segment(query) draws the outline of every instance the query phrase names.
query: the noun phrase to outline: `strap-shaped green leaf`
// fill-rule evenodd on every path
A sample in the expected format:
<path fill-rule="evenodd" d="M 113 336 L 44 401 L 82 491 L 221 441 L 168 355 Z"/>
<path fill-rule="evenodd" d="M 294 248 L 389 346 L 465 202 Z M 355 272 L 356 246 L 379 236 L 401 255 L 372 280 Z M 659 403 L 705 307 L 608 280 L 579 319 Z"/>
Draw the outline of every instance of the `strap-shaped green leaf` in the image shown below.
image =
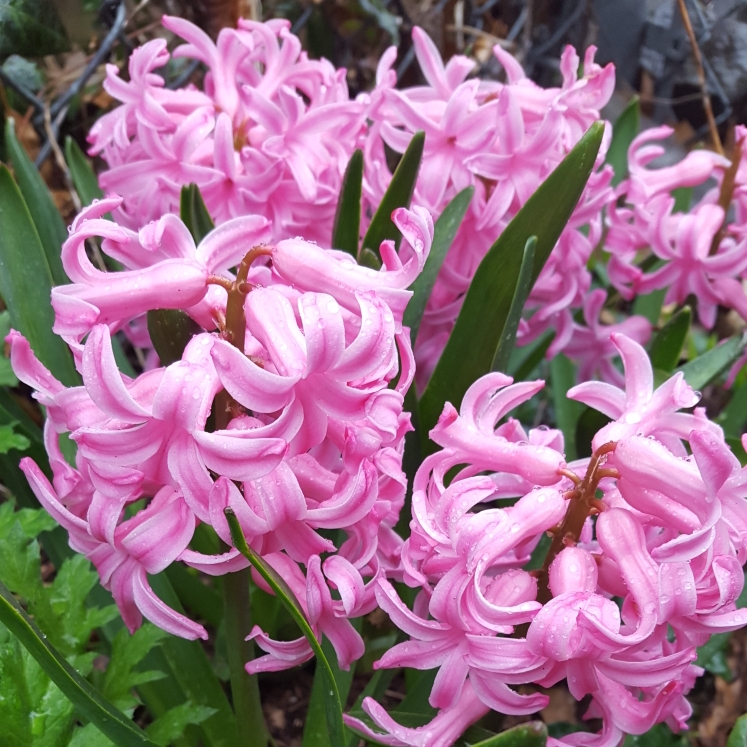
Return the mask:
<path fill-rule="evenodd" d="M 548 730 L 545 724 L 539 721 L 533 721 L 514 727 L 482 741 L 475 743 L 471 743 L 470 747 L 545 747 L 548 737 Z"/>
<path fill-rule="evenodd" d="M 628 176 L 628 150 L 634 138 L 638 135 L 640 123 L 640 111 L 639 96 L 634 96 L 614 123 L 612 137 L 605 162 L 613 167 L 614 173 L 612 184 L 616 185 Z"/>
<path fill-rule="evenodd" d="M 380 203 L 373 217 L 362 243 L 362 249 L 368 248 L 378 256 L 381 242 L 385 240 L 394 240 L 397 244 L 402 236 L 391 218 L 393 210 L 402 207 L 409 207 L 414 191 L 422 159 L 425 139 L 425 132 L 419 131 L 413 136 L 394 173 L 391 182 Z"/>
<path fill-rule="evenodd" d="M 328 747 L 329 742 L 325 703 L 328 696 L 326 685 L 326 676 L 322 667 L 318 667 L 315 673 L 304 727 L 302 747 Z M 341 703 L 345 702 L 350 691 L 356 667 L 354 662 L 347 671 L 341 670 L 337 664 L 334 648 L 327 638 L 322 642 L 322 648 L 333 672 L 339 691 Z M 360 633 L 362 619 L 358 618 L 351 622 Z"/>
<path fill-rule="evenodd" d="M 180 198 L 180 217 L 192 234 L 196 244 L 200 243 L 205 236 L 216 227 L 206 207 L 198 186 L 193 183 L 182 188 Z"/>
<path fill-rule="evenodd" d="M 155 743 L 132 721 L 116 708 L 71 667 L 62 655 L 47 641 L 46 637 L 18 604 L 8 589 L 0 582 L 0 621 L 13 633 L 39 664 L 44 671 L 74 705 L 82 716 L 91 722 L 107 737 L 119 747 L 156 747 Z"/>
<path fill-rule="evenodd" d="M 39 236 L 24 199 L 6 166 L 0 164 L 0 292 L 9 311 L 13 327 L 26 337 L 38 358 L 60 380 L 67 385 L 80 384 L 80 378 L 73 364 L 72 357 L 64 341 L 53 333 L 54 313 L 50 301 L 52 278 L 48 262 Z"/>
<path fill-rule="evenodd" d="M 83 206 L 88 206 L 96 199 L 101 199 L 104 195 L 98 183 L 97 177 L 84 153 L 73 139 L 69 135 L 65 141 L 65 158 L 75 188 Z"/>
<path fill-rule="evenodd" d="M 537 236 L 532 236 L 526 242 L 518 280 L 514 292 L 509 310 L 492 363 L 491 370 L 495 371 L 506 372 L 515 343 L 516 336 L 523 309 L 532 287 L 532 274 L 537 242 Z"/>
<path fill-rule="evenodd" d="M 747 346 L 747 333 L 733 337 L 684 365 L 677 368 L 675 372 L 682 371 L 688 384 L 694 389 L 701 389 L 722 373 L 737 360 Z"/>
<path fill-rule="evenodd" d="M 593 168 L 604 131 L 603 123 L 596 122 L 573 149 L 540 186 L 506 228 L 480 263 L 468 290 L 461 310 L 443 353 L 421 399 L 419 409 L 421 433 L 427 454 L 434 446 L 426 441 L 426 436 L 436 423 L 446 401 L 459 406 L 466 391 L 475 380 L 490 371 L 497 348 L 507 321 L 521 269 L 526 243 L 531 236 L 538 237 L 531 280 L 533 285 L 579 200 Z"/>
<path fill-rule="evenodd" d="M 692 314 L 689 306 L 685 306 L 667 322 L 654 338 L 652 342 L 649 355 L 653 368 L 666 372 L 672 372 L 679 362 L 682 351 L 690 326 Z"/>
<path fill-rule="evenodd" d="M 297 624 L 308 641 L 316 657 L 317 665 L 324 673 L 325 685 L 328 696 L 325 700 L 328 734 L 328 744 L 332 747 L 345 747 L 345 730 L 342 719 L 342 708 L 339 691 L 332 668 L 307 620 L 298 600 L 281 576 L 249 547 L 233 510 L 228 507 L 225 512 L 234 546 L 248 560 L 281 600 L 291 616 Z"/>
<path fill-rule="evenodd" d="M 455 196 L 444 209 L 434 226 L 434 234 L 431 249 L 423 270 L 410 288 L 414 292 L 404 313 L 403 325 L 410 328 L 411 341 L 414 346 L 423 315 L 440 270 L 474 194 L 474 187 L 467 187 Z"/>
<path fill-rule="evenodd" d="M 61 263 L 61 245 L 69 237 L 60 214 L 43 179 L 17 139 L 13 118 L 7 118 L 5 128 L 5 140 L 7 152 L 11 162 L 19 188 L 28 208 L 40 238 L 51 273 L 54 284 L 61 285 L 69 282 Z"/>
<path fill-rule="evenodd" d="M 352 155 L 346 168 L 339 197 L 333 226 L 332 239 L 332 248 L 339 249 L 345 251 L 355 258 L 358 254 L 358 245 L 360 237 L 361 199 L 364 160 L 362 150 L 356 149 Z"/>

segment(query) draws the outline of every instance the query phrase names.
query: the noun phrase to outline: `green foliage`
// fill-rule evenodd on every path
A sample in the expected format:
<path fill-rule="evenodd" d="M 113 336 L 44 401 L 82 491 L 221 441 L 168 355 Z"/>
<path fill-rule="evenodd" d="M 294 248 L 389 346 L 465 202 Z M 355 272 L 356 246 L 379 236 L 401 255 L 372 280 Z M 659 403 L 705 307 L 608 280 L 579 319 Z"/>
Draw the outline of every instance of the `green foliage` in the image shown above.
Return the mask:
<path fill-rule="evenodd" d="M 543 747 L 547 744 L 548 730 L 545 724 L 539 721 L 535 721 L 519 725 L 494 736 L 479 742 L 471 743 L 471 747 Z"/>
<path fill-rule="evenodd" d="M 402 207 L 409 207 L 414 190 L 422 159 L 425 139 L 425 135 L 422 131 L 414 134 L 395 171 L 391 181 L 371 221 L 362 243 L 362 250 L 369 249 L 378 257 L 380 244 L 385 240 L 394 240 L 397 244 L 402 236 L 391 218 L 393 210 Z"/>
<path fill-rule="evenodd" d="M 628 176 L 628 148 L 638 133 L 640 124 L 640 106 L 638 96 L 634 96 L 620 115 L 614 124 L 612 139 L 607 153 L 606 162 L 614 168 L 614 175 L 612 181 L 614 187 Z"/>
<path fill-rule="evenodd" d="M 686 736 L 681 734 L 677 735 L 673 734 L 669 727 L 664 724 L 658 724 L 643 735 L 629 735 L 625 741 L 623 747 L 689 747 L 690 743 Z"/>
<path fill-rule="evenodd" d="M 71 355 L 64 341 L 52 332 L 54 316 L 50 300 L 52 276 L 41 240 L 25 202 L 7 167 L 0 165 L 0 292 L 9 311 L 12 326 L 25 336 L 39 359 L 66 385 L 75 385 L 81 381 L 73 363 Z"/>
<path fill-rule="evenodd" d="M 13 119 L 8 117 L 5 126 L 5 143 L 19 188 L 28 208 L 40 238 L 54 284 L 61 285 L 69 282 L 61 263 L 61 246 L 68 237 L 67 229 L 43 179 L 17 139 Z"/>
<path fill-rule="evenodd" d="M 22 745 L 44 745 L 64 747 L 70 740 L 77 715 L 85 717 L 122 747 L 153 744 L 142 731 L 92 687 L 84 677 L 90 674 L 96 653 L 87 650 L 92 630 L 118 615 L 115 607 L 98 608 L 86 606 L 86 599 L 98 578 L 83 555 L 65 562 L 50 586 L 42 582 L 38 543 L 35 538 L 40 531 L 51 527 L 51 519 L 40 511 L 13 512 L 10 502 L 0 505 L 0 623 L 0 686 L 3 696 L 0 702 L 0 730 L 6 730 L 8 743 Z M 33 621 L 24 611 L 5 585 L 26 602 Z"/>
<path fill-rule="evenodd" d="M 315 655 L 317 666 L 321 671 L 326 694 L 324 701 L 328 731 L 328 743 L 333 747 L 344 747 L 346 742 L 344 725 L 342 719 L 342 706 L 337 681 L 329 661 L 310 626 L 298 601 L 290 588 L 278 573 L 249 547 L 234 512 L 229 508 L 224 511 L 230 528 L 233 544 L 240 553 L 245 556 L 282 602 L 307 639 Z"/>
<path fill-rule="evenodd" d="M 74 186 L 83 205 L 88 207 L 96 199 L 101 199 L 104 195 L 98 184 L 97 178 L 87 158 L 74 140 L 68 136 L 65 141 L 65 158 Z"/>
<path fill-rule="evenodd" d="M 147 311 L 147 325 L 150 338 L 163 366 L 167 366 L 180 360 L 187 345 L 194 335 L 202 331 L 201 327 L 183 311 L 178 309 L 160 309 Z"/>
<path fill-rule="evenodd" d="M 675 370 L 682 371 L 688 384 L 694 389 L 701 389 L 729 368 L 740 356 L 747 345 L 747 334 L 742 334 L 729 339 Z"/>
<path fill-rule="evenodd" d="M 738 718 L 733 729 L 730 734 L 725 747 L 747 747 L 747 714 Z"/>
<path fill-rule="evenodd" d="M 65 51 L 70 47 L 65 29 L 61 21 L 54 2 L 50 0 L 0 0 L 0 57 L 16 54 L 30 57 L 57 54 Z"/>
<path fill-rule="evenodd" d="M 200 243 L 205 236 L 216 227 L 206 207 L 198 186 L 194 184 L 190 184 L 182 188 L 180 198 L 180 217 L 190 231 L 196 244 Z"/>
<path fill-rule="evenodd" d="M 455 196 L 445 208 L 435 223 L 433 240 L 430 252 L 422 271 L 411 287 L 413 294 L 406 308 L 403 319 L 403 324 L 410 328 L 411 339 L 414 346 L 423 315 L 440 270 L 470 203 L 474 192 L 474 187 L 468 187 Z"/>
<path fill-rule="evenodd" d="M 654 338 L 651 344 L 649 355 L 653 368 L 668 373 L 674 370 L 680 360 L 683 347 L 689 331 L 692 315 L 690 307 L 685 306 L 667 322 Z"/>
<path fill-rule="evenodd" d="M 492 371 L 506 372 L 511 354 L 514 348 L 516 336 L 524 307 L 533 285 L 533 279 L 532 274 L 537 244 L 537 236 L 530 236 L 525 245 L 519 273 L 509 309 L 493 359 L 491 367 Z"/>
<path fill-rule="evenodd" d="M 130 714 L 140 702 L 133 689 L 146 683 L 163 681 L 164 672 L 141 668 L 141 662 L 172 636 L 148 623 L 131 635 L 122 627 L 114 638 L 105 671 L 93 670 L 93 661 L 98 653 L 89 649 L 92 632 L 118 616 L 116 606 L 96 607 L 88 599 L 99 578 L 85 557 L 76 555 L 63 563 L 52 583 L 42 583 L 37 535 L 55 527 L 55 522 L 45 511 L 28 509 L 14 510 L 11 502 L 0 503 L 0 580 L 22 600 L 34 618 L 34 623 L 26 617 L 27 628 L 21 635 L 45 633 L 49 653 L 57 658 L 56 674 L 49 671 L 51 663 L 40 659 L 38 642 L 36 654 L 24 647 L 28 642 L 0 623 L 0 743 L 21 747 L 101 747 L 141 744 L 167 746 L 180 739 L 187 725 L 200 724 L 217 713 L 217 709 L 188 700 L 166 710 L 149 725 L 146 736 L 122 712 Z M 8 605 L 16 607 L 15 625 L 26 616 L 8 594 L 2 596 L 3 609 L 0 617 L 6 621 Z M 61 668 L 82 692 L 73 697 L 69 682 L 60 688 L 56 679 Z M 100 730 L 102 709 L 106 714 L 108 739 Z M 75 726 L 81 714 L 92 721 L 82 726 Z M 83 677 L 92 677 L 98 689 L 94 689 Z M 91 700 L 87 705 L 81 705 L 84 694 Z"/>
<path fill-rule="evenodd" d="M 358 245 L 360 237 L 361 199 L 364 161 L 362 150 L 356 149 L 351 157 L 346 169 L 338 202 L 333 226 L 332 239 L 332 247 L 345 251 L 355 258 L 358 254 Z"/>
<path fill-rule="evenodd" d="M 532 275 L 532 285 L 536 280 L 578 201 L 592 170 L 603 134 L 603 125 L 596 123 L 529 199 L 484 257 L 475 274 L 466 295 L 460 312 L 443 353 L 420 400 L 419 411 L 421 437 L 427 450 L 433 448 L 424 437 L 436 423 L 445 403 L 450 402 L 457 407 L 470 385 L 491 369 L 495 354 L 507 324 L 512 303 L 519 279 L 526 243 L 531 236 L 538 236 Z"/>

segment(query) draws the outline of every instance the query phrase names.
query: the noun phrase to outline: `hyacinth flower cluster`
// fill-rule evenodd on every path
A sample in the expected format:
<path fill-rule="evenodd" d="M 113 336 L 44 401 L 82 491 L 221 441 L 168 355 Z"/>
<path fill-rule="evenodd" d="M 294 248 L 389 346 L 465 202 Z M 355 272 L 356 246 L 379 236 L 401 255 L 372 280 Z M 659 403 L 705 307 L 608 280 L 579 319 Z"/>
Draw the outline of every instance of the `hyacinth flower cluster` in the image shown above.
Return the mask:
<path fill-rule="evenodd" d="M 411 611 L 400 599 L 390 581 L 382 578 L 375 584 L 378 603 L 409 639 L 387 651 L 376 666 L 437 669 L 429 703 L 440 711 L 430 723 L 420 728 L 403 728 L 372 698 L 363 707 L 378 729 L 347 716 L 348 724 L 392 747 L 449 747 L 469 725 L 493 709 L 505 714 L 533 714 L 549 703 L 545 693 L 514 689 L 519 685 L 551 686 L 564 679 L 575 699 L 591 698 L 586 718 L 602 720 L 602 731 L 549 739 L 547 744 L 616 747 L 626 734 L 640 734 L 665 721 L 675 732 L 685 728 L 692 709 L 684 697 L 702 670 L 693 664 L 697 649 L 714 633 L 734 630 L 747 624 L 747 613 L 734 605 L 744 583 L 742 566 L 747 558 L 747 474 L 702 409 L 683 413 L 700 399 L 679 373 L 654 390 L 652 369 L 646 353 L 633 339 L 612 335 L 625 364 L 625 390 L 600 382 L 586 382 L 570 390 L 569 396 L 603 412 L 611 421 L 594 436 L 592 457 L 566 464 L 561 432 L 539 428 L 527 431 L 507 413 L 543 388 L 543 381 L 516 383 L 502 373 L 487 374 L 469 389 L 458 412 L 448 403 L 431 437 L 443 449 L 425 460 L 414 480 L 411 531 L 401 553 L 405 584 L 420 590 Z M 540 569 L 524 570 L 544 534 L 553 536 Z"/>
<path fill-rule="evenodd" d="M 635 138 L 629 149 L 629 177 L 615 189 L 616 201 L 609 206 L 608 220 L 609 228 L 604 248 L 612 254 L 608 266 L 610 280 L 626 299 L 666 288 L 665 303 L 684 304 L 692 294 L 697 298 L 697 311 L 700 322 L 708 330 L 715 326 L 719 306 L 736 311 L 743 319 L 747 319 L 747 298 L 742 284 L 747 275 L 747 234 L 745 230 L 747 181 L 747 128 L 740 124 L 735 131 L 735 149 L 731 160 L 707 150 L 693 150 L 675 165 L 651 169 L 650 163 L 665 152 L 659 143 L 672 134 L 671 128 L 664 126 L 646 130 Z M 675 190 L 687 190 L 698 188 L 705 193 L 687 212 L 677 208 Z M 648 254 L 648 267 L 640 263 L 641 256 Z"/>
<path fill-rule="evenodd" d="M 405 239 L 398 255 L 389 241 L 380 248 L 385 263 L 380 271 L 359 267 L 348 256 L 293 238 L 270 246 L 268 221 L 255 215 L 225 222 L 196 245 L 181 219 L 169 214 L 136 233 L 101 217 L 118 206 L 120 198 L 108 198 L 84 210 L 73 225 L 61 257 L 72 284 L 54 289 L 55 329 L 69 343 L 84 384 L 66 389 L 36 358 L 25 338 L 13 330 L 8 337 L 13 367 L 48 413 L 44 437 L 53 474 L 52 482 L 30 458 L 20 464 L 40 502 L 69 533 L 71 547 L 91 559 L 131 631 L 145 618 L 178 637 L 207 638 L 205 628 L 165 604 L 152 591 L 147 577 L 177 561 L 215 576 L 247 568 L 248 562 L 234 547 L 219 555 L 206 555 L 189 548 L 197 524 L 208 524 L 228 546 L 231 539 L 224 512 L 230 506 L 254 550 L 289 581 L 317 635 L 331 639 L 343 667 L 363 655 L 363 641 L 346 618 L 368 613 L 375 604 L 373 582 L 398 572 L 402 540 L 392 531 L 404 501 L 406 481 L 401 467 L 404 434 L 412 428 L 402 400 L 414 373 L 408 330 L 402 327 L 402 312 L 431 246 L 433 225 L 423 209 L 399 210 L 393 216 Z M 112 334 L 150 310 L 181 309 L 199 326 L 177 361 L 130 378 L 119 373 L 113 354 Z M 255 631 L 260 646 L 269 653 L 252 663 L 253 671 L 280 668 L 307 660 L 313 655 L 305 639 L 277 644 Z M 126 268 L 109 274 L 93 267 L 85 251 L 85 240 L 102 236 L 102 250 Z M 65 461 L 58 441 L 64 433 L 78 445 L 75 467 Z M 324 530 L 343 530 L 340 549 L 323 536 Z"/>
<path fill-rule="evenodd" d="M 172 56 L 198 59 L 208 68 L 203 92 L 193 86 L 171 91 L 155 71 L 170 59 L 164 40 L 154 40 L 135 50 L 129 62 L 129 81 L 125 82 L 116 66 L 109 66 L 105 88 L 121 105 L 102 117 L 89 132 L 90 154 L 102 156 L 109 168 L 100 177 L 102 187 L 125 198 L 116 213 L 119 224 L 135 229 L 178 208 L 180 187 L 197 183 L 215 222 L 252 213 L 271 221 L 273 241 L 298 235 L 328 246 L 344 169 L 357 146 L 365 153 L 363 228 L 392 181 L 384 147 L 402 154 L 417 131 L 425 132 L 425 149 L 413 200 L 437 218 L 458 192 L 471 185 L 476 191 L 439 275 L 418 335 L 415 349 L 418 387 L 423 390 L 441 354 L 473 275 L 486 252 L 534 191 L 599 116 L 614 90 L 614 66 L 597 66 L 591 46 L 583 59 L 583 77 L 577 76 L 581 60 L 570 46 L 560 59 L 561 87 L 544 89 L 527 78 L 518 62 L 497 44 L 493 53 L 505 71 L 506 83 L 472 78 L 474 61 L 456 54 L 445 66 L 432 40 L 416 26 L 411 39 L 427 85 L 395 89 L 395 47 L 382 54 L 373 90 L 350 101 L 343 70 L 335 70 L 326 60 L 309 60 L 284 20 L 261 24 L 240 20 L 238 29 L 223 29 L 215 44 L 201 30 L 183 19 L 164 17 L 164 26 L 188 42 L 176 48 Z M 643 344 L 650 338 L 650 324 L 640 316 L 623 328 L 600 323 L 597 305 L 585 301 L 593 280 L 586 264 L 602 236 L 604 210 L 614 199 L 611 167 L 602 165 L 609 140 L 609 131 L 595 173 L 526 303 L 529 313 L 520 326 L 519 344 L 527 344 L 552 329 L 556 333 L 547 355 L 565 351 L 587 371 L 619 383 L 619 374 L 609 361 L 615 351 L 609 340 L 612 331 L 624 332 Z M 586 326 L 574 322 L 574 312 L 583 308 Z M 135 335 L 132 342 L 147 349 L 147 336 Z"/>
<path fill-rule="evenodd" d="M 418 365 L 417 381 L 422 390 L 441 354 L 478 265 L 496 238 L 592 123 L 598 120 L 614 89 L 614 66 L 601 67 L 594 62 L 595 47 L 588 48 L 583 63 L 584 76 L 577 76 L 581 61 L 572 46 L 566 48 L 560 61 L 562 86 L 544 89 L 529 79 L 517 61 L 498 44 L 492 51 L 505 72 L 506 83 L 470 78 L 474 61 L 457 54 L 445 66 L 432 40 L 418 27 L 411 37 L 426 85 L 405 89 L 394 88 L 395 78 L 391 68 L 396 55 L 392 48 L 380 61 L 369 117 L 374 121 L 366 140 L 367 196 L 376 205 L 389 183 L 384 146 L 403 153 L 415 131 L 425 131 L 423 163 L 415 192 L 416 201 L 438 216 L 456 194 L 470 185 L 475 191 L 469 210 L 458 231 L 435 286 L 419 332 L 415 352 Z M 624 331 L 642 344 L 648 341 L 651 326 L 641 317 L 634 317 L 628 328 L 616 330 L 599 324 L 597 304 L 584 304 L 593 280 L 586 266 L 603 233 L 603 210 L 613 198 L 611 167 L 602 165 L 609 142 L 609 129 L 596 166 L 580 201 L 526 302 L 527 314 L 520 327 L 518 344 L 527 344 L 551 329 L 556 333 L 548 352 L 549 357 L 566 349 L 575 359 L 600 358 L 596 346 L 612 347 L 608 340 L 612 331 Z M 574 323 L 573 312 L 583 306 L 588 327 Z M 618 378 L 610 365 L 603 365 L 601 373 Z"/>
<path fill-rule="evenodd" d="M 124 81 L 116 65 L 108 65 L 104 88 L 122 105 L 101 117 L 89 132 L 90 154 L 102 156 L 110 168 L 100 176 L 102 189 L 125 197 L 116 214 L 118 223 L 135 229 L 178 209 L 181 187 L 193 182 L 199 186 L 212 218 L 218 223 L 248 214 L 262 215 L 271 220 L 273 241 L 298 235 L 328 246 L 343 172 L 365 128 L 365 108 L 350 99 L 344 70 L 337 70 L 326 60 L 309 60 L 298 38 L 290 32 L 290 22 L 280 19 L 260 23 L 241 19 L 237 29 L 222 29 L 215 43 L 198 27 L 181 18 L 164 16 L 163 25 L 185 41 L 170 56 L 164 39 L 153 40 L 134 50 L 129 62 L 129 80 Z M 198 60 L 208 69 L 203 92 L 192 86 L 170 91 L 157 71 L 172 57 Z"/>

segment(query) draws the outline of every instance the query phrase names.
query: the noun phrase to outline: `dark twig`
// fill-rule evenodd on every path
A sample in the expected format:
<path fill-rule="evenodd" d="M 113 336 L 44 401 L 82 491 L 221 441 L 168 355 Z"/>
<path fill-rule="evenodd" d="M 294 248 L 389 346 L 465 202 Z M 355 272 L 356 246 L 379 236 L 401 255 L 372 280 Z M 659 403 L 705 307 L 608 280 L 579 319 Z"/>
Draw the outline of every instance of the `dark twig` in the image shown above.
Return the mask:
<path fill-rule="evenodd" d="M 708 90 L 707 82 L 701 54 L 687 8 L 685 0 L 678 0 L 678 4 L 688 38 L 689 38 L 693 53 L 693 57 L 702 92 L 702 102 L 706 117 L 711 138 L 715 149 L 720 155 L 724 155 L 724 151 L 713 112 L 711 100 Z"/>
<path fill-rule="evenodd" d="M 105 38 L 100 47 L 90 60 L 83 72 L 73 84 L 68 88 L 66 92 L 55 101 L 50 108 L 51 117 L 55 117 L 69 102 L 75 96 L 81 91 L 90 77 L 107 57 L 118 38 L 120 32 L 123 28 L 126 16 L 125 11 L 125 4 L 123 0 L 118 7 L 114 23 Z"/>

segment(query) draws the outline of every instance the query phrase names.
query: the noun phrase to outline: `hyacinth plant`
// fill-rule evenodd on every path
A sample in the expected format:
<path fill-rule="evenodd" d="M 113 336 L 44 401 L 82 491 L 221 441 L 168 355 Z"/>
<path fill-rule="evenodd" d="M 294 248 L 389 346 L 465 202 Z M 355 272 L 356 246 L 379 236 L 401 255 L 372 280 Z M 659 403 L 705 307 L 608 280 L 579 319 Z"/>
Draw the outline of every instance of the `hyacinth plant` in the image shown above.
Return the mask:
<path fill-rule="evenodd" d="M 704 669 L 723 674 L 727 634 L 747 624 L 743 601 L 747 522 L 745 342 L 740 333 L 716 336 L 717 321 L 747 318 L 743 284 L 747 267 L 745 130 L 738 127 L 729 159 L 700 149 L 669 168 L 652 167 L 667 129 L 639 132 L 635 101 L 613 126 L 599 119 L 614 87 L 614 69 L 566 49 L 558 87 L 542 89 L 497 45 L 504 81 L 472 78 L 472 60 L 457 55 L 445 64 L 422 29 L 412 34 L 425 85 L 397 87 L 394 49 L 381 56 L 374 89 L 350 100 L 344 71 L 308 57 L 285 21 L 242 22 L 213 41 L 185 20 L 165 17 L 163 25 L 184 41 L 171 54 L 201 61 L 204 86 L 168 90 L 158 73 L 171 55 L 161 39 L 134 50 L 127 74 L 110 65 L 104 87 L 121 104 L 100 118 L 89 134 L 90 152 L 107 164 L 98 179 L 72 140 L 65 153 L 83 208 L 67 231 L 9 124 L 5 135 L 13 172 L 0 168 L 0 289 L 9 361 L 0 393 L 2 481 L 23 510 L 0 505 L 2 674 L 23 666 L 35 696 L 17 707 L 4 695 L 0 710 L 13 744 L 106 745 L 252 746 L 270 743 L 262 709 L 263 686 L 273 674 L 316 661 L 302 745 L 422 747 L 565 745 L 617 747 L 630 735 L 681 733 L 693 713 L 687 697 Z M 538 721 L 554 687 L 561 683 L 583 708 L 583 726 Z M 58 570 L 52 594 L 35 577 L 41 531 L 42 549 Z M 403 672 L 404 698 L 395 709 L 381 703 L 393 687 Z M 111 657 L 104 678 L 91 671 L 96 651 Z M 145 730 L 130 717 L 141 702 L 150 716 Z M 502 733 L 500 714 L 526 721 Z M 76 625 L 63 623 L 61 604 L 75 610 Z M 27 558 L 31 577 L 13 558 Z"/>

